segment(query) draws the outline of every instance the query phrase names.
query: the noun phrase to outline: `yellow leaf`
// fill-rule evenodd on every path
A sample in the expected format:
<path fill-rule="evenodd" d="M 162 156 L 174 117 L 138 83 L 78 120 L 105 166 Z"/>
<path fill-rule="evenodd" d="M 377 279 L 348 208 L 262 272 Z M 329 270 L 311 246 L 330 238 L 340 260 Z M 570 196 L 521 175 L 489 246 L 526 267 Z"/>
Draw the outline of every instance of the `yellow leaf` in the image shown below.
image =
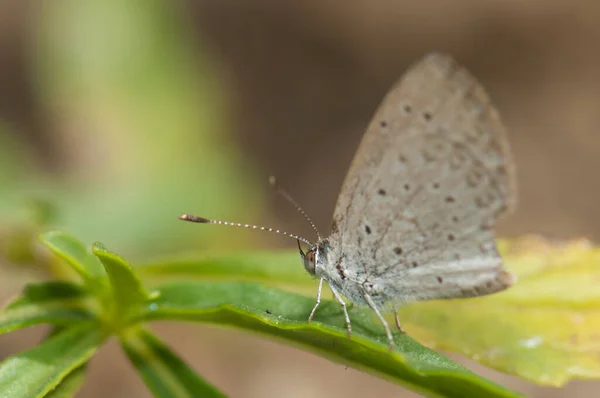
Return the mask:
<path fill-rule="evenodd" d="M 600 378 L 600 249 L 583 240 L 559 244 L 536 237 L 525 237 L 516 240 L 500 241 L 498 245 L 508 269 L 518 277 L 516 284 L 506 291 L 493 295 L 474 299 L 435 301 L 412 304 L 400 309 L 401 320 L 409 335 L 421 342 L 432 347 L 460 352 L 469 357 L 496 369 L 545 385 L 561 386 L 573 378 Z"/>

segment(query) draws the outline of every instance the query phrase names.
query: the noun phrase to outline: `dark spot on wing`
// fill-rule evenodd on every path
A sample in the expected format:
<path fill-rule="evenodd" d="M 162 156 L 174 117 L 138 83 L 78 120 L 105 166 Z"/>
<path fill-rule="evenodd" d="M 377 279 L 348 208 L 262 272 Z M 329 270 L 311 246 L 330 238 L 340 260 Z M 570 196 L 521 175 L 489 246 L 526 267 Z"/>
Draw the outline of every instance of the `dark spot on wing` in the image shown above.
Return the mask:
<path fill-rule="evenodd" d="M 432 184 L 432 187 L 437 190 L 438 189 L 440 188 L 440 184 L 436 182 Z"/>
<path fill-rule="evenodd" d="M 386 195 L 386 191 L 384 189 L 380 188 L 378 191 L 378 194 L 382 196 L 385 196 Z"/>
<path fill-rule="evenodd" d="M 451 203 L 455 202 L 455 198 L 452 196 L 447 196 L 445 199 L 445 200 L 447 203 Z"/>
<path fill-rule="evenodd" d="M 397 255 L 401 255 L 403 253 L 403 249 L 400 247 L 396 247 L 395 246 L 394 251 Z"/>
<path fill-rule="evenodd" d="M 438 276 L 437 275 L 437 280 L 440 284 L 444 282 L 443 281 L 442 277 Z"/>
<path fill-rule="evenodd" d="M 409 105 L 407 104 L 403 106 L 403 108 L 404 112 L 409 113 L 413 112 L 412 111 L 412 107 Z"/>
<path fill-rule="evenodd" d="M 430 121 L 432 118 L 432 114 L 428 112 L 424 112 L 423 114 L 423 118 L 427 121 Z"/>
<path fill-rule="evenodd" d="M 336 270 L 337 269 L 339 274 L 341 278 L 342 279 L 346 279 L 346 276 L 342 267 L 341 266 L 341 259 L 336 266 Z"/>
<path fill-rule="evenodd" d="M 365 225 L 365 230 L 367 234 L 371 234 L 371 228 L 367 225 L 366 227 Z"/>
<path fill-rule="evenodd" d="M 459 220 L 457 216 L 452 216 L 452 221 L 454 222 L 458 222 Z"/>
<path fill-rule="evenodd" d="M 454 241 L 455 240 L 455 236 L 453 234 L 449 234 L 448 236 L 448 240 L 450 241 Z"/>
<path fill-rule="evenodd" d="M 387 127 L 388 125 L 387 121 L 383 120 L 385 121 L 381 121 L 380 124 L 381 127 Z"/>
<path fill-rule="evenodd" d="M 411 190 L 410 189 L 410 185 L 408 184 L 404 184 L 404 189 L 407 191 Z"/>
<path fill-rule="evenodd" d="M 413 269 L 414 268 L 418 267 L 418 263 L 415 261 L 413 261 L 411 265 L 412 265 Z"/>

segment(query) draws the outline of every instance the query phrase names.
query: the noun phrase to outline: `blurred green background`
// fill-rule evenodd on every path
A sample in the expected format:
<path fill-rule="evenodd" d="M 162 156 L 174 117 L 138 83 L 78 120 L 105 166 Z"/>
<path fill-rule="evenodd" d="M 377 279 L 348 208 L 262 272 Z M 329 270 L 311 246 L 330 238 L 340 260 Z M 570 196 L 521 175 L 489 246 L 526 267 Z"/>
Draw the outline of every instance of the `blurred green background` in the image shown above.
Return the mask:
<path fill-rule="evenodd" d="M 275 2 L 266 0 L 245 2 L 138 0 L 37 1 L 1 0 L 0 11 L 0 299 L 5 300 L 27 281 L 43 277 L 30 266 L 43 258 L 33 241 L 43 223 L 57 227 L 87 242 L 100 241 L 133 262 L 184 251 L 229 250 L 272 247 L 294 247 L 294 243 L 279 237 L 221 227 L 186 224 L 177 220 L 178 213 L 189 212 L 212 218 L 275 225 L 313 238 L 311 230 L 287 204 L 270 193 L 266 177 L 273 173 L 313 217 L 322 231 L 326 231 L 341 181 L 367 123 L 388 88 L 412 62 L 433 49 L 451 53 L 484 83 L 505 119 L 518 166 L 521 200 L 518 212 L 500 225 L 502 235 L 540 233 L 553 238 L 600 237 L 597 172 L 600 168 L 600 78 L 600 6 L 593 2 L 557 0 L 509 1 L 350 2 L 332 1 Z M 218 387 L 236 397 L 290 397 L 417 396 L 396 386 L 300 351 L 254 337 L 210 327 L 167 325 L 157 327 L 183 356 Z M 117 348 L 110 344 L 93 362 L 81 397 L 145 397 L 150 395 Z M 542 388 L 468 364 L 473 369 L 530 395 L 549 397 L 588 397 L 599 384 L 576 382 L 561 390 Z M 45 330 L 38 328 L 0 337 L 0 358 L 34 344 Z"/>

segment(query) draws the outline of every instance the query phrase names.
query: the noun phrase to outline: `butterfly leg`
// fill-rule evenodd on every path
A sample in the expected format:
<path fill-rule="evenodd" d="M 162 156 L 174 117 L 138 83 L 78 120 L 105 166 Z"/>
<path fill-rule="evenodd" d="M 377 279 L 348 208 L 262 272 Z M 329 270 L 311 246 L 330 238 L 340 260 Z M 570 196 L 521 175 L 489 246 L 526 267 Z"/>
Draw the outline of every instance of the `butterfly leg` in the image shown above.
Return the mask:
<path fill-rule="evenodd" d="M 398 309 L 396 308 L 394 308 L 394 312 L 395 322 L 397 328 L 400 332 L 401 333 L 405 334 L 406 333 L 404 329 L 401 326 L 398 315 Z"/>
<path fill-rule="evenodd" d="M 383 325 L 388 339 L 390 351 L 394 351 L 394 344 L 393 337 L 391 331 L 387 322 L 380 312 L 376 305 L 369 294 L 365 293 L 362 295 L 369 306 L 376 314 Z"/>
<path fill-rule="evenodd" d="M 346 304 L 345 302 L 339 293 L 334 287 L 329 284 L 330 288 L 332 291 L 336 299 L 340 304 L 341 305 L 343 310 L 348 334 L 348 338 L 351 338 L 352 331 L 351 328 L 351 323 Z"/>
<path fill-rule="evenodd" d="M 323 278 L 321 278 L 319 282 L 318 288 L 316 301 L 315 305 L 312 310 L 310 314 L 308 319 L 308 323 L 311 323 L 312 320 L 316 310 L 320 303 L 321 299 L 321 295 L 323 282 Z"/>

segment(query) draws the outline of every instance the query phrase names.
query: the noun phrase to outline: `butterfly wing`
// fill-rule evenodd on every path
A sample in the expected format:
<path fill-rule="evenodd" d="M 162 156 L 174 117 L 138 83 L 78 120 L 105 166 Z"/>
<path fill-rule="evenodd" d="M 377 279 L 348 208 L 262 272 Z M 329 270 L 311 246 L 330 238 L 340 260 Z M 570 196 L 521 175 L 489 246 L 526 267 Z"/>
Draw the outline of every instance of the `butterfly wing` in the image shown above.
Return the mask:
<path fill-rule="evenodd" d="M 511 275 L 504 271 L 502 261 L 496 249 L 493 230 L 496 219 L 514 205 L 516 196 L 511 159 L 502 124 L 486 93 L 473 76 L 447 56 L 432 53 L 412 67 L 392 89 L 380 106 L 366 132 L 344 182 L 334 214 L 330 239 L 329 274 L 349 279 L 366 288 L 375 300 L 381 302 L 467 297 L 492 293 L 507 288 L 512 282 Z M 342 284 L 348 286 L 344 292 L 349 298 L 356 297 L 352 284 Z"/>

